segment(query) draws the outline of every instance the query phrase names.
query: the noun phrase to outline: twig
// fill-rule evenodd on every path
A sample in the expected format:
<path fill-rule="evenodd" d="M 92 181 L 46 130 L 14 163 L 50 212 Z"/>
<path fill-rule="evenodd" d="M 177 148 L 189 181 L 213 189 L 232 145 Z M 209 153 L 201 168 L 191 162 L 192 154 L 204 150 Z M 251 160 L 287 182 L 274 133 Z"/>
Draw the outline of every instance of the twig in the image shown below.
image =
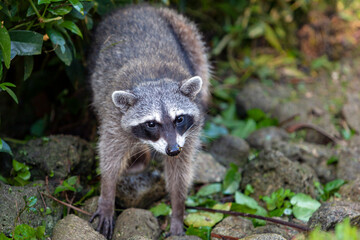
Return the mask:
<path fill-rule="evenodd" d="M 299 124 L 294 124 L 286 128 L 287 132 L 291 132 L 290 133 L 300 130 L 305 129 L 311 129 L 319 133 L 325 137 L 329 142 L 334 142 L 332 143 L 336 144 L 339 142 L 338 139 L 337 139 L 329 134 L 319 127 L 312 124 L 306 123 L 297 123 Z"/>
<path fill-rule="evenodd" d="M 193 209 L 206 211 L 211 212 L 220 213 L 237 216 L 247 217 L 259 219 L 275 223 L 298 229 L 298 230 L 302 231 L 307 232 L 310 230 L 306 225 L 298 224 L 293 223 L 277 219 L 267 217 L 256 215 L 231 211 L 219 210 L 211 209 L 203 207 L 187 207 L 187 209 Z"/>
<path fill-rule="evenodd" d="M 211 233 L 211 237 L 220 238 L 218 239 L 225 240 L 238 240 L 239 238 L 237 237 L 227 236 L 219 234 L 213 233 Z"/>
<path fill-rule="evenodd" d="M 40 193 L 41 198 L 45 208 L 45 212 L 47 208 L 47 207 L 46 203 L 43 197 L 43 196 L 39 190 L 38 189 L 38 193 Z"/>
<path fill-rule="evenodd" d="M 61 204 L 65 205 L 66 206 L 82 213 L 87 215 L 91 216 L 92 214 L 86 211 L 71 205 L 71 204 L 66 203 L 60 200 L 59 200 L 51 195 L 49 195 L 45 193 L 41 193 L 41 194 L 54 200 Z"/>

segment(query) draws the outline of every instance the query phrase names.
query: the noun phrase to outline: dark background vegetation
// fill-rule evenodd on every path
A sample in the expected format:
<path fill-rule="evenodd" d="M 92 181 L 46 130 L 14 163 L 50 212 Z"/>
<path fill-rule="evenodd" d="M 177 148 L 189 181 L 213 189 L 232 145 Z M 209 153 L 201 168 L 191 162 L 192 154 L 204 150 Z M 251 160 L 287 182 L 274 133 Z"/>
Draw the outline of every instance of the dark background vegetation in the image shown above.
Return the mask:
<path fill-rule="evenodd" d="M 261 0 L 239 1 L 234 0 L 168 1 L 149 1 L 152 4 L 171 7 L 186 15 L 198 25 L 208 46 L 210 60 L 213 66 L 212 92 L 213 100 L 209 113 L 213 116 L 220 115 L 212 121 L 215 125 L 207 124 L 207 129 L 215 136 L 218 132 L 227 131 L 235 135 L 242 136 L 243 129 L 232 129 L 233 123 L 240 118 L 246 118 L 246 113 L 236 113 L 234 98 L 237 92 L 246 81 L 281 82 L 296 83 L 314 78 L 322 71 L 330 70 L 339 58 L 352 54 L 356 48 L 360 35 L 358 27 L 360 11 L 360 2 L 353 0 Z M 78 135 L 88 140 L 96 140 L 96 120 L 90 106 L 91 94 L 88 87 L 86 68 L 86 57 L 91 41 L 91 33 L 101 17 L 116 7 L 146 2 L 139 1 L 96 0 L 92 1 L 64 0 L 5 0 L 0 3 L 0 16 L 2 29 L 6 28 L 12 38 L 21 43 L 23 47 L 11 61 L 8 69 L 6 61 L 1 63 L 1 83 L 11 83 L 15 85 L 2 85 L 0 96 L 0 112 L 1 116 L 0 133 L 1 138 L 25 139 L 59 133 Z M 10 33 L 16 30 L 25 30 L 37 32 L 43 39 L 40 52 L 25 51 L 33 42 L 42 40 L 25 40 Z M 12 89 L 18 100 L 18 104 L 13 100 L 8 89 Z M 263 125 L 273 125 L 275 121 L 271 120 Z M 252 129 L 251 124 L 245 121 L 244 125 Z M 76 27 L 67 22 L 75 23 Z"/>

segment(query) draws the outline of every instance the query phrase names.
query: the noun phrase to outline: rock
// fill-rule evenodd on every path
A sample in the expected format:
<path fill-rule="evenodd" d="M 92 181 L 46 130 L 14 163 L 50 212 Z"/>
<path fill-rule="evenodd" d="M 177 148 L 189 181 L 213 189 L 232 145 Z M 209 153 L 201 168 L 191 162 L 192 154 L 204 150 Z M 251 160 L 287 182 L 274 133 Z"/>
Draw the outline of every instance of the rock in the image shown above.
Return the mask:
<path fill-rule="evenodd" d="M 265 127 L 267 128 L 262 128 L 251 133 L 246 140 L 252 148 L 261 149 L 263 149 L 268 146 L 274 141 L 287 140 L 289 139 L 289 135 L 284 129 L 276 127 Z"/>
<path fill-rule="evenodd" d="M 0 221 L 0 231 L 7 235 L 9 235 L 12 231 L 14 226 L 15 220 L 20 212 L 22 212 L 17 223 L 27 224 L 33 227 L 43 226 L 43 221 L 46 225 L 46 234 L 50 234 L 56 223 L 61 217 L 63 207 L 55 202 L 51 198 L 44 197 L 45 205 L 50 208 L 51 212 L 50 214 L 41 213 L 41 207 L 45 211 L 45 207 L 39 192 L 46 192 L 46 189 L 44 181 L 38 181 L 22 187 L 6 185 L 0 181 L 0 210 L 1 214 Z M 36 197 L 36 204 L 31 207 L 37 210 L 35 212 L 27 209 L 22 211 L 25 207 L 24 196 L 27 200 L 31 197 Z"/>
<path fill-rule="evenodd" d="M 333 157 L 338 158 L 338 154 L 328 147 L 321 145 L 314 144 L 310 143 L 298 142 L 298 143 L 282 141 L 273 141 L 271 145 L 271 149 L 280 151 L 288 158 L 293 161 L 307 164 L 312 167 L 315 171 L 321 183 L 325 184 L 326 183 L 335 179 L 336 177 L 336 164 L 327 164 L 328 160 Z"/>
<path fill-rule="evenodd" d="M 213 233 L 226 236 L 231 236 L 237 238 L 243 238 L 247 233 L 251 232 L 254 228 L 252 222 L 249 220 L 244 218 L 232 216 L 229 216 L 224 219 L 214 227 L 211 233 Z M 219 239 L 213 237 L 210 239 L 214 240 Z"/>
<path fill-rule="evenodd" d="M 14 149 L 15 156 L 14 158 L 18 161 L 26 164 L 31 167 L 31 174 L 34 179 L 42 179 L 46 176 L 52 175 L 56 178 L 64 179 L 70 175 L 78 175 L 87 176 L 94 169 L 95 157 L 95 153 L 89 143 L 78 137 L 67 135 L 55 135 L 44 138 L 40 138 L 28 141 L 27 143 Z"/>
<path fill-rule="evenodd" d="M 350 218 L 350 223 L 355 226 L 360 227 L 360 202 L 335 201 L 333 202 L 327 202 L 323 203 L 319 209 L 313 214 L 308 223 L 309 228 L 313 229 L 317 226 L 320 226 L 322 230 L 326 231 L 334 229 L 336 224 L 342 221 L 346 217 Z"/>
<path fill-rule="evenodd" d="M 88 222 L 83 219 L 80 218 L 73 214 L 70 214 L 63 219 L 58 222 L 55 227 L 53 232 L 52 239 L 53 240 L 81 240 L 85 239 L 90 240 L 106 240 L 106 238 L 102 235 L 93 229 Z"/>
<path fill-rule="evenodd" d="M 346 121 L 352 129 L 359 133 L 360 131 L 360 120 L 359 122 L 360 116 L 360 98 L 357 92 L 355 93 L 348 93 L 347 96 L 347 102 L 343 105 L 342 112 L 343 115 Z"/>
<path fill-rule="evenodd" d="M 196 156 L 195 160 L 196 166 L 196 171 L 194 179 L 194 182 L 203 184 L 217 182 L 221 182 L 224 178 L 226 172 L 226 168 L 216 161 L 212 155 L 211 154 L 200 151 Z"/>
<path fill-rule="evenodd" d="M 292 237 L 299 233 L 299 232 L 292 228 L 281 225 L 277 225 L 270 223 L 269 223 L 265 226 L 256 227 L 251 234 L 257 234 L 272 233 L 277 234 L 285 238 L 286 239 L 292 239 Z"/>
<path fill-rule="evenodd" d="M 133 236 L 127 239 L 130 240 L 151 240 L 151 239 L 146 237 L 140 236 Z"/>
<path fill-rule="evenodd" d="M 261 152 L 257 158 L 249 162 L 243 169 L 243 177 L 241 183 L 241 188 L 244 190 L 247 184 L 251 184 L 254 189 L 254 193 L 251 196 L 258 200 L 260 195 L 264 196 L 270 194 L 280 188 L 289 189 L 296 193 L 305 193 L 315 197 L 316 193 L 313 182 L 318 180 L 313 169 L 306 164 L 301 164 L 287 159 L 280 151 L 266 150 Z"/>
<path fill-rule="evenodd" d="M 126 240 L 133 236 L 142 236 L 151 239 L 158 239 L 161 231 L 157 220 L 150 211 L 145 210 L 141 209 L 130 208 L 122 212 L 116 221 L 115 228 L 112 240 Z"/>
<path fill-rule="evenodd" d="M 359 175 L 360 169 L 360 153 L 359 149 L 355 151 L 356 150 L 350 149 L 341 149 L 339 155 L 339 160 L 337 166 L 337 170 L 336 174 L 337 178 L 339 178 L 348 181 L 352 181 L 356 179 Z"/>
<path fill-rule="evenodd" d="M 183 236 L 171 236 L 165 239 L 166 240 L 201 240 L 201 238 L 196 236 L 190 236 L 187 235 Z"/>
<path fill-rule="evenodd" d="M 360 202 L 360 175 L 358 178 L 342 186 L 338 192 L 340 193 L 342 199 L 345 200 L 356 202 Z"/>
<path fill-rule="evenodd" d="M 286 240 L 286 238 L 285 238 L 280 235 L 272 233 L 266 233 L 262 234 L 253 234 L 249 236 L 242 238 L 242 240 Z"/>
<path fill-rule="evenodd" d="M 88 212 L 92 214 L 93 213 L 97 210 L 98 204 L 99 195 L 94 197 L 90 198 L 85 201 L 83 207 L 82 205 L 81 209 Z M 79 211 L 78 216 L 81 218 L 87 221 L 89 221 L 91 217 L 91 216 L 84 214 L 80 212 Z M 90 223 L 93 228 L 96 229 L 97 225 L 98 227 L 99 218 L 95 218 L 93 222 L 91 223 Z"/>
<path fill-rule="evenodd" d="M 161 174 L 158 170 L 149 170 L 141 173 L 130 175 L 125 176 L 118 182 L 116 192 L 116 200 L 119 205 L 124 208 L 136 207 L 141 208 L 146 208 L 156 201 L 162 198 L 167 195 L 165 187 L 165 182 Z"/>
<path fill-rule="evenodd" d="M 224 135 L 212 143 L 209 151 L 214 157 L 217 161 L 226 167 L 230 167 L 230 163 L 233 163 L 241 167 L 244 166 L 247 161 L 250 149 L 246 141 L 238 137 L 233 136 L 229 135 Z"/>

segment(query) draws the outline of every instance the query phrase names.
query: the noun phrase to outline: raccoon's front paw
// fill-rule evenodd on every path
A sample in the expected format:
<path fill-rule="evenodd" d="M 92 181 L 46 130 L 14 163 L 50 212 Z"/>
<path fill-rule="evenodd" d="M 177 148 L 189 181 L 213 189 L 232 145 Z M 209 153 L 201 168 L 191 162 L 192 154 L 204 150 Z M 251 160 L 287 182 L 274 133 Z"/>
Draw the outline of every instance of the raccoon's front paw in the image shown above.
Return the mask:
<path fill-rule="evenodd" d="M 111 238 L 113 234 L 114 226 L 114 220 L 113 213 L 109 213 L 106 211 L 104 211 L 100 208 L 97 209 L 97 210 L 92 216 L 89 221 L 90 221 L 91 224 L 93 222 L 95 218 L 99 217 L 99 221 L 96 231 L 100 232 L 103 235 L 108 239 L 112 239 Z"/>
<path fill-rule="evenodd" d="M 185 233 L 183 227 L 183 222 L 181 221 L 172 221 L 170 228 L 170 235 L 173 236 L 181 236 L 185 235 Z"/>

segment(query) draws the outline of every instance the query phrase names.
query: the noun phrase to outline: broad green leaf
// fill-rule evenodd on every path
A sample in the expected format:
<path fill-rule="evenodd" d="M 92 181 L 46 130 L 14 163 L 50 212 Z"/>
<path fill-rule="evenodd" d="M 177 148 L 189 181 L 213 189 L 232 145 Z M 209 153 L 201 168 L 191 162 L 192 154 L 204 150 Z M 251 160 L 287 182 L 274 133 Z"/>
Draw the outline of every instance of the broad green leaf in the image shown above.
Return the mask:
<path fill-rule="evenodd" d="M 45 226 L 40 226 L 36 228 L 36 234 L 35 234 L 38 240 L 39 239 L 43 239 L 45 235 Z"/>
<path fill-rule="evenodd" d="M 55 194 L 65 191 L 71 191 L 76 192 L 76 189 L 73 187 L 68 185 L 64 186 L 66 185 L 59 185 L 61 186 L 57 186 L 54 192 L 54 194 Z"/>
<path fill-rule="evenodd" d="M 70 185 L 72 186 L 75 185 L 78 179 L 78 177 L 76 176 L 72 176 L 65 181 L 66 182 Z"/>
<path fill-rule="evenodd" d="M 334 192 L 340 189 L 340 187 L 346 183 L 344 180 L 340 179 L 335 179 L 337 180 L 334 180 L 325 184 L 324 189 L 325 192 L 330 193 Z"/>
<path fill-rule="evenodd" d="M 293 213 L 296 218 L 303 221 L 307 222 L 312 215 L 321 205 L 318 201 L 305 194 L 301 193 L 299 193 L 292 197 L 290 201 L 293 206 Z"/>
<path fill-rule="evenodd" d="M 210 227 L 202 227 L 196 228 L 190 225 L 186 231 L 186 235 L 194 236 L 198 236 L 199 237 L 203 240 L 207 240 L 211 238 L 211 232 L 212 228 Z"/>
<path fill-rule="evenodd" d="M 17 176 L 25 181 L 29 180 L 31 176 L 31 175 L 30 171 L 26 170 L 28 171 L 22 171 L 17 174 Z"/>
<path fill-rule="evenodd" d="M 14 235 L 14 239 L 21 239 L 36 240 L 36 229 L 26 224 L 20 224 L 15 227 Z"/>
<path fill-rule="evenodd" d="M 243 204 L 232 203 L 231 207 L 231 211 L 234 211 L 244 213 L 254 214 L 258 211 L 257 210 L 249 207 Z"/>
<path fill-rule="evenodd" d="M 11 238 L 5 237 L 7 236 L 3 233 L 0 233 L 0 240 L 12 240 L 12 238 Z"/>
<path fill-rule="evenodd" d="M 215 193 L 221 192 L 222 187 L 221 183 L 213 183 L 215 184 L 210 184 L 202 187 L 197 193 L 196 196 L 208 196 Z"/>
<path fill-rule="evenodd" d="M 153 214 L 156 217 L 161 216 L 165 216 L 170 215 L 171 211 L 171 209 L 168 205 L 164 203 L 161 203 L 156 206 L 150 209 L 150 210 Z"/>
<path fill-rule="evenodd" d="M 231 164 L 230 167 L 226 173 L 226 175 L 225 175 L 222 187 L 224 195 L 225 194 L 231 194 L 235 193 L 239 186 L 241 178 L 241 174 L 242 173 L 238 172 L 238 168 L 235 164 Z"/>
<path fill-rule="evenodd" d="M 13 155 L 13 154 L 10 147 L 4 140 L 0 138 L 0 142 L 1 144 L 0 148 L 0 152 L 2 152 L 10 154 L 12 157 Z"/>
<path fill-rule="evenodd" d="M 55 51 L 60 48 L 62 54 L 64 54 L 66 49 L 65 50 L 65 46 L 66 42 L 64 38 L 60 32 L 52 28 L 47 28 L 46 31 L 52 43 L 55 45 Z M 59 48 L 57 47 L 56 46 L 59 46 Z"/>
<path fill-rule="evenodd" d="M 73 59 L 73 55 L 71 50 L 67 43 L 65 46 L 65 50 L 66 51 L 62 52 L 59 47 L 54 46 L 55 48 L 55 52 L 59 59 L 65 63 L 65 65 L 69 66 L 71 63 Z"/>
<path fill-rule="evenodd" d="M 27 206 L 29 207 L 33 207 L 37 202 L 37 198 L 34 196 L 32 196 L 28 198 L 27 201 Z"/>
<path fill-rule="evenodd" d="M 79 0 L 69 0 L 69 1 L 77 11 L 81 13 L 83 16 L 84 14 L 84 8 L 82 4 Z"/>
<path fill-rule="evenodd" d="M 25 30 L 10 30 L 9 33 L 11 40 L 11 58 L 15 57 L 16 55 L 25 56 L 36 55 L 41 54 L 42 47 L 43 41 L 43 36 L 37 32 Z"/>
<path fill-rule="evenodd" d="M 76 24 L 74 22 L 70 21 L 65 21 L 60 24 L 60 26 L 61 26 L 67 29 L 76 34 L 82 38 L 83 38 L 82 34 L 80 30 Z"/>
<path fill-rule="evenodd" d="M 236 118 L 236 107 L 235 102 L 234 102 L 230 103 L 230 104 L 227 109 L 222 112 L 222 116 L 224 119 L 225 120 L 231 120 Z"/>
<path fill-rule="evenodd" d="M 11 54 L 11 43 L 9 34 L 6 28 L 0 22 L 0 48 L 3 60 L 6 68 L 9 68 L 10 66 Z"/>
<path fill-rule="evenodd" d="M 257 127 L 256 123 L 253 119 L 249 119 L 245 121 L 241 121 L 236 128 L 230 133 L 233 135 L 241 138 L 245 138 L 249 136 L 250 134 L 251 133 L 257 129 Z"/>
<path fill-rule="evenodd" d="M 14 159 L 12 161 L 12 165 L 15 171 L 17 172 L 21 170 L 21 169 L 25 169 L 26 167 L 26 165 L 17 161 Z"/>
<path fill-rule="evenodd" d="M 25 56 L 24 59 L 24 81 L 28 79 L 31 74 L 33 69 L 33 65 L 34 61 L 33 60 L 33 56 Z"/>
<path fill-rule="evenodd" d="M 222 220 L 224 215 L 221 213 L 213 213 L 201 211 L 198 212 L 192 213 L 191 213 L 187 215 L 184 221 L 184 222 L 187 226 L 200 227 L 205 227 L 203 226 L 211 227 Z M 224 204 L 216 204 L 213 208 L 213 209 L 222 210 L 230 210 L 231 206 L 231 203 L 228 203 Z"/>
<path fill-rule="evenodd" d="M 247 111 L 247 115 L 249 119 L 250 118 L 256 121 L 257 122 L 267 117 L 265 113 L 260 109 L 256 108 L 252 109 L 251 109 Z"/>
<path fill-rule="evenodd" d="M 276 34 L 272 28 L 267 24 L 265 24 L 265 35 L 264 33 L 265 38 L 271 46 L 275 48 L 277 50 L 281 52 L 283 51 L 283 50 Z"/>
<path fill-rule="evenodd" d="M 217 201 L 211 199 L 202 197 L 194 196 L 188 196 L 188 197 L 185 202 L 186 206 L 192 206 L 192 207 L 196 206 L 200 206 L 211 207 L 218 202 L 215 202 Z"/>
<path fill-rule="evenodd" d="M 66 6 L 56 7 L 56 6 L 54 3 L 55 6 L 52 5 L 52 8 L 49 8 L 48 11 L 53 14 L 56 15 L 60 15 L 60 16 L 68 14 L 70 11 L 71 13 L 72 7 L 70 6 Z M 63 4 L 58 4 L 61 5 Z"/>
<path fill-rule="evenodd" d="M 253 209 L 257 209 L 259 205 L 258 204 L 254 199 L 238 191 L 236 191 L 235 196 L 235 202 L 238 204 L 240 204 L 248 206 L 248 207 Z"/>
<path fill-rule="evenodd" d="M 18 100 L 15 94 L 10 88 L 6 87 L 5 86 L 5 91 L 12 97 L 14 101 L 18 104 Z"/>

